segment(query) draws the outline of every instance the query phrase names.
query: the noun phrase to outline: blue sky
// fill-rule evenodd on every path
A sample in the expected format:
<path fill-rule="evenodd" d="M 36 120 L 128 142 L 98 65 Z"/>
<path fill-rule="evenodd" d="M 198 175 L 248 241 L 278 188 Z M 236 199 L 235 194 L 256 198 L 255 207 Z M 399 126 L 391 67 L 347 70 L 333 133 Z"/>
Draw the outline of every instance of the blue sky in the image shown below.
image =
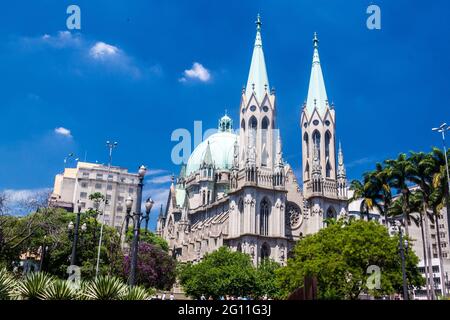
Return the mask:
<path fill-rule="evenodd" d="M 440 139 L 429 129 L 445 121 L 450 122 L 450 72 L 449 1 L 424 1 L 326 1 L 322 0 L 298 1 L 237 1 L 142 1 L 29 0 L 9 2 L 3 5 L 0 14 L 0 189 L 18 197 L 40 189 L 52 187 L 54 175 L 63 169 L 63 159 L 70 151 L 89 161 L 107 162 L 106 139 L 120 142 L 113 156 L 113 163 L 133 169 L 144 163 L 153 171 L 146 186 L 146 193 L 156 198 L 158 208 L 166 193 L 170 173 L 180 171 L 171 161 L 171 151 L 175 144 L 169 139 L 173 130 L 183 128 L 193 131 L 194 121 L 201 120 L 204 128 L 214 128 L 225 109 L 237 123 L 241 87 L 246 83 L 255 32 L 256 13 L 261 13 L 263 23 L 262 36 L 270 83 L 276 88 L 278 103 L 278 123 L 281 130 L 285 158 L 298 172 L 301 160 L 300 107 L 306 98 L 312 57 L 312 33 L 317 30 L 320 41 L 320 54 L 328 96 L 336 104 L 337 134 L 342 143 L 349 179 L 356 178 L 373 167 L 374 163 L 408 150 L 427 150 L 433 145 L 440 145 Z M 81 7 L 81 31 L 73 32 L 66 29 L 66 9 L 72 3 Z M 366 9 L 372 3 L 381 7 L 381 30 L 368 30 Z M 184 74 L 196 62 L 202 65 L 194 73 Z"/>

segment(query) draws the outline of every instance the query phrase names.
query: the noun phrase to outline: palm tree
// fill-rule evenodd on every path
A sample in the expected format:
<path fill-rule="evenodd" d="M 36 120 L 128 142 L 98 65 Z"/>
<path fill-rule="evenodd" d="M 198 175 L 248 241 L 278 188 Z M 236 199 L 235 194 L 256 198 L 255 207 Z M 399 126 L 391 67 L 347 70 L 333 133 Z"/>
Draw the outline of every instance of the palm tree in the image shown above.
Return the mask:
<path fill-rule="evenodd" d="M 376 163 L 376 167 L 375 170 L 369 173 L 369 187 L 374 201 L 374 205 L 378 210 L 384 217 L 386 228 L 388 225 L 388 210 L 392 203 L 392 196 L 390 184 L 390 175 L 389 168 L 383 168 L 382 163 Z"/>
<path fill-rule="evenodd" d="M 416 153 L 412 151 L 409 160 L 413 168 L 413 174 L 410 175 L 409 180 L 418 186 L 417 194 L 421 196 L 422 200 L 422 210 L 418 210 L 421 212 L 421 221 L 424 221 L 424 226 L 425 236 L 422 240 L 424 241 L 426 248 L 426 255 L 424 256 L 424 260 L 428 260 L 428 265 L 427 272 L 432 286 L 431 291 L 432 298 L 435 299 L 434 280 L 432 269 L 432 257 L 429 232 L 429 222 L 428 209 L 430 206 L 430 198 L 432 190 L 432 185 L 434 172 L 433 172 L 435 165 L 432 155 L 421 152 Z"/>
<path fill-rule="evenodd" d="M 396 188 L 398 193 L 402 193 L 402 205 L 403 217 L 405 229 L 406 236 L 409 236 L 409 228 L 411 208 L 409 199 L 410 193 L 408 182 L 414 171 L 414 169 L 410 161 L 408 161 L 407 154 L 402 153 L 394 160 L 386 160 L 385 163 L 387 165 L 387 169 L 389 173 L 390 188 Z"/>
<path fill-rule="evenodd" d="M 360 208 L 361 219 L 364 212 L 366 215 L 368 221 L 370 218 L 370 210 L 372 210 L 374 206 L 375 201 L 375 197 L 374 190 L 371 185 L 369 179 L 370 181 L 370 173 L 365 173 L 363 177 L 363 182 L 357 180 L 353 180 L 350 185 L 350 190 L 354 190 L 352 197 L 347 201 L 351 202 L 354 201 L 361 200 Z"/>
<path fill-rule="evenodd" d="M 447 205 L 447 212 L 449 212 L 448 192 L 448 188 L 446 170 L 445 166 L 446 166 L 444 155 L 439 148 L 433 148 L 431 155 L 434 162 L 434 171 L 433 180 L 431 185 L 430 206 L 432 210 L 435 224 L 435 228 L 437 237 L 437 242 L 439 259 L 441 275 L 441 279 L 444 279 L 443 262 L 441 242 L 441 234 L 439 228 L 439 221 L 442 217 L 440 213 L 443 208 Z M 446 286 L 443 284 L 443 292 L 446 297 L 448 295 Z"/>

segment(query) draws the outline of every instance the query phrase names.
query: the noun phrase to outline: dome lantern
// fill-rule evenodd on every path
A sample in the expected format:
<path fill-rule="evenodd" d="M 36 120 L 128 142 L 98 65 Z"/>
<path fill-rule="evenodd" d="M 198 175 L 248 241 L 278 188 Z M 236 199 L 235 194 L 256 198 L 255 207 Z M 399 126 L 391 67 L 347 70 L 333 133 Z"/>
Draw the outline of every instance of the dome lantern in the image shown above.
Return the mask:
<path fill-rule="evenodd" d="M 232 132 L 233 126 L 233 122 L 231 118 L 227 115 L 227 112 L 225 112 L 225 115 L 219 119 L 218 131 L 221 132 Z"/>

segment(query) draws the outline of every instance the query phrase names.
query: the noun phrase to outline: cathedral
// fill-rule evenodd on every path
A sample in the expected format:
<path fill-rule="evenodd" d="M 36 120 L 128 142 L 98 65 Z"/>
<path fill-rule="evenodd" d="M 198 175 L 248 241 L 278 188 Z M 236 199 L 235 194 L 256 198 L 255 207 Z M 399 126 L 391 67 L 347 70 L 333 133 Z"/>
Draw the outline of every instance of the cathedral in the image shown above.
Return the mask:
<path fill-rule="evenodd" d="M 157 233 L 168 241 L 171 253 L 180 261 L 200 261 L 205 254 L 224 246 L 249 254 L 255 265 L 265 258 L 270 258 L 284 265 L 294 245 L 302 236 L 316 232 L 326 226 L 326 218 L 335 218 L 347 215 L 347 182 L 341 146 L 336 149 L 335 123 L 335 106 L 328 101 L 319 57 L 317 33 L 313 39 L 313 58 L 307 99 L 302 107 L 300 120 L 299 141 L 302 145 L 302 183 L 300 184 L 290 165 L 284 160 L 281 140 L 282 127 L 277 121 L 277 100 L 275 90 L 270 88 L 263 50 L 261 31 L 261 22 L 259 16 L 256 22 L 256 34 L 247 85 L 241 92 L 238 128 L 234 129 L 232 120 L 227 114 L 219 120 L 217 133 L 212 134 L 195 148 L 186 164 L 182 166 L 179 176 L 172 181 L 165 211 L 160 213 L 157 224 Z"/>

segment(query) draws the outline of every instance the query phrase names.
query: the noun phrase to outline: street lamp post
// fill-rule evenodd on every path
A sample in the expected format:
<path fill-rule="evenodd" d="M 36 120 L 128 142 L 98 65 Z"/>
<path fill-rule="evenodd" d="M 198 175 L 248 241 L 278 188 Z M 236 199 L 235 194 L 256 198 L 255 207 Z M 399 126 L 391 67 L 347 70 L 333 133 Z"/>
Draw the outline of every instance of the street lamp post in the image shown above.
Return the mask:
<path fill-rule="evenodd" d="M 141 212 L 141 204 L 143 184 L 144 176 L 145 178 L 146 169 L 143 165 L 139 169 L 139 192 L 138 190 L 136 209 L 134 213 L 131 212 L 133 205 L 133 200 L 130 195 L 125 201 L 127 213 L 126 220 L 126 231 L 128 230 L 129 220 L 132 219 L 133 221 L 133 239 L 131 249 L 131 261 L 129 283 L 130 287 L 135 285 L 138 253 L 138 248 L 140 229 L 141 222 L 145 220 L 146 231 L 148 227 L 148 222 L 150 214 L 154 201 L 150 198 L 147 199 L 145 206 L 145 216 Z"/>
<path fill-rule="evenodd" d="M 96 268 L 95 279 L 97 278 L 99 271 L 100 256 L 101 250 L 103 231 L 104 224 L 105 220 L 105 217 L 104 212 L 102 218 L 102 223 L 100 229 L 100 234 L 98 248 L 97 257 Z M 114 142 L 106 141 L 106 145 L 109 150 L 109 158 L 107 174 L 107 182 L 108 180 L 108 176 L 110 173 L 111 166 L 112 162 L 112 153 L 113 149 L 117 147 L 118 143 Z M 107 203 L 107 198 L 108 182 L 106 183 L 105 200 L 105 208 Z"/>
<path fill-rule="evenodd" d="M 74 229 L 74 235 L 72 247 L 71 261 L 71 265 L 75 265 L 76 263 L 76 250 L 78 239 L 78 234 L 80 221 L 81 209 L 81 205 L 79 201 L 78 202 L 78 207 L 77 205 L 78 213 L 77 211 L 76 221 Z M 70 229 L 72 225 L 72 229 L 73 228 L 73 224 L 72 221 L 70 225 L 69 223 L 69 229 Z"/>

